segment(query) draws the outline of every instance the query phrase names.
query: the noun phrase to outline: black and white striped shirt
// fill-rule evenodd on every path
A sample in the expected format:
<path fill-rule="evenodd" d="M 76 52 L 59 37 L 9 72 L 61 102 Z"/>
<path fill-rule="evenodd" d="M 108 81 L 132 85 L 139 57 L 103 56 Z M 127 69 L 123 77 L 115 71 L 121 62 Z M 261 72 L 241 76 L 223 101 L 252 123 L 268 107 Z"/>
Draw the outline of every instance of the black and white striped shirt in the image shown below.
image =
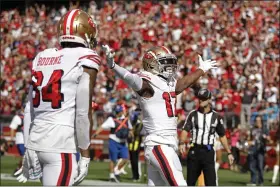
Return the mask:
<path fill-rule="evenodd" d="M 190 131 L 192 135 L 191 142 L 196 144 L 203 145 L 213 145 L 215 141 L 215 133 L 216 133 L 221 137 L 225 135 L 225 130 L 223 124 L 223 120 L 221 116 L 215 111 L 211 109 L 208 113 L 203 113 L 199 110 L 194 110 L 190 112 L 186 119 L 183 129 L 187 131 Z"/>

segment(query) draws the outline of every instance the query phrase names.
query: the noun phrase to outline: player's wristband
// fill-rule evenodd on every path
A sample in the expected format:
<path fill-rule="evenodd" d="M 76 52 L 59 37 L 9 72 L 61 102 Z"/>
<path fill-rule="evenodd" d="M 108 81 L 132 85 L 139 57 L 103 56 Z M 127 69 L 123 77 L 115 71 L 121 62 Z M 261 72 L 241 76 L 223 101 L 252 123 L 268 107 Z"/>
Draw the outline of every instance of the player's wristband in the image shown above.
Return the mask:
<path fill-rule="evenodd" d="M 226 153 L 229 155 L 232 155 L 231 151 L 230 153 Z"/>

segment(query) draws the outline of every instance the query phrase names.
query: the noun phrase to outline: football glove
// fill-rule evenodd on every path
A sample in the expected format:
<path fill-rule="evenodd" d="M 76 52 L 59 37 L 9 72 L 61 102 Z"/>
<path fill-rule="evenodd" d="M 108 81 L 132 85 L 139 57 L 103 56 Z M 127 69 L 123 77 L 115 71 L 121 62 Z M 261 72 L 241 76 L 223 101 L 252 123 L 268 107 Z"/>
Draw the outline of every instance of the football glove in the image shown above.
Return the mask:
<path fill-rule="evenodd" d="M 109 68 L 113 69 L 115 66 L 114 57 L 115 53 L 111 51 L 113 50 L 107 45 L 102 45 L 102 50 L 105 52 L 106 56 L 107 64 Z"/>
<path fill-rule="evenodd" d="M 25 154 L 23 158 L 22 167 L 13 175 L 18 176 L 17 178 L 18 182 L 26 183 L 29 177 L 29 171 L 26 159 L 25 158 Z"/>
<path fill-rule="evenodd" d="M 82 157 L 81 158 L 78 164 L 78 176 L 75 178 L 74 183 L 73 185 L 77 185 L 80 184 L 87 175 L 88 173 L 88 169 L 90 161 L 90 158 Z"/>
<path fill-rule="evenodd" d="M 203 70 L 204 72 L 204 73 L 210 70 L 210 69 L 214 69 L 218 67 L 218 63 L 214 60 L 209 59 L 204 61 L 200 55 L 198 55 L 199 59 L 199 69 Z"/>

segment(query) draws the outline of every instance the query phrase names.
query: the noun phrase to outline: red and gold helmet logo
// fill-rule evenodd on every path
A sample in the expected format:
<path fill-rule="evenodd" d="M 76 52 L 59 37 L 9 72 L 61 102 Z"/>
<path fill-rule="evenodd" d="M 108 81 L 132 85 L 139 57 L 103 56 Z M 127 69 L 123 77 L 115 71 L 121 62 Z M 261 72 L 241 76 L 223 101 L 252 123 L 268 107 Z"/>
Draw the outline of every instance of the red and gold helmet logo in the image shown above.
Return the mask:
<path fill-rule="evenodd" d="M 152 59 L 153 57 L 153 55 L 148 52 L 144 55 L 145 60 L 146 59 Z"/>

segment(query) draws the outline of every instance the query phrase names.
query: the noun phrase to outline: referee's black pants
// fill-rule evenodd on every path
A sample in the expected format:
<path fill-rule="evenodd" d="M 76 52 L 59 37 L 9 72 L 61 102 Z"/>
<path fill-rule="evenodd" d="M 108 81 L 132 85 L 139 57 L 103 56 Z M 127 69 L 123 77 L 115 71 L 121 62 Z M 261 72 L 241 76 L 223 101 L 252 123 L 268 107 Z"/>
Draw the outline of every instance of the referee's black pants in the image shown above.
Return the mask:
<path fill-rule="evenodd" d="M 139 175 L 138 160 L 139 162 L 139 149 L 135 151 L 129 151 L 130 156 L 131 166 L 133 178 L 134 180 L 138 180 L 140 176 Z"/>
<path fill-rule="evenodd" d="M 188 186 L 195 186 L 198 178 L 200 176 L 201 172 L 202 170 L 203 172 L 206 186 L 217 186 L 216 182 L 215 161 L 215 152 L 212 145 L 209 150 L 206 146 L 196 145 L 192 147 L 191 147 L 188 153 L 187 162 L 187 182 Z"/>

